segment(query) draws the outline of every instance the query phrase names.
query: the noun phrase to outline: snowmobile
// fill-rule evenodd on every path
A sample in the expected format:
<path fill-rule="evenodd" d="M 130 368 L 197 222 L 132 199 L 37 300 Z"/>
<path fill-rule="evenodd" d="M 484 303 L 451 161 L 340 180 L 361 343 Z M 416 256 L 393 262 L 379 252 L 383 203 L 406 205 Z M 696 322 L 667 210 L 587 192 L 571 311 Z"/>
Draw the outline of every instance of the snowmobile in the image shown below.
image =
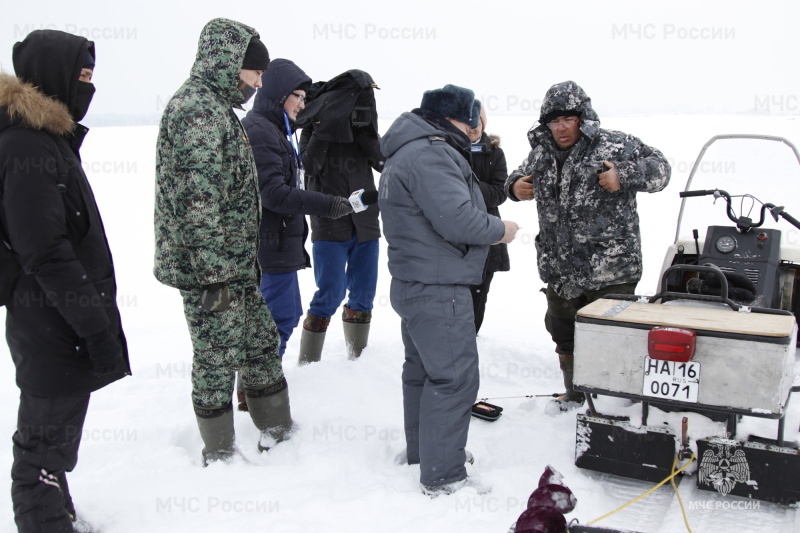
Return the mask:
<path fill-rule="evenodd" d="M 575 464 L 582 468 L 656 483 L 670 476 L 676 467 L 694 461 L 682 474 L 695 474 L 698 489 L 789 505 L 800 502 L 800 432 L 785 426 L 790 396 L 800 388 L 794 381 L 797 352 L 797 313 L 800 306 L 800 222 L 789 213 L 800 213 L 800 152 L 785 138 L 759 135 L 716 135 L 704 145 L 691 171 L 683 193 L 675 238 L 665 256 L 655 295 L 610 295 L 581 309 L 576 320 L 574 385 L 586 395 L 587 412 L 577 415 Z"/>

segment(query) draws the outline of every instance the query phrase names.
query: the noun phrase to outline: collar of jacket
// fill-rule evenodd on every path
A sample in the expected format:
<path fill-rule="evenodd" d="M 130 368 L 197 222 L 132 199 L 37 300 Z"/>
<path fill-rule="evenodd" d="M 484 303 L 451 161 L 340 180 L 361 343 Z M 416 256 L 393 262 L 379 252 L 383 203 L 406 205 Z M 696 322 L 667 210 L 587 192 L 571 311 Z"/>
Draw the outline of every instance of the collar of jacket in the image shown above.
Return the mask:
<path fill-rule="evenodd" d="M 485 147 L 484 151 L 488 153 L 492 151 L 492 149 L 500 147 L 500 136 L 493 134 L 488 134 L 484 131 L 481 135 L 480 139 L 472 145 L 481 145 Z"/>
<path fill-rule="evenodd" d="M 471 142 L 468 136 L 454 125 L 446 118 L 436 113 L 431 112 L 425 109 L 417 108 L 410 111 L 414 114 L 419 116 L 435 127 L 443 131 L 447 143 L 459 152 L 469 161 L 471 149 Z"/>
<path fill-rule="evenodd" d="M 12 125 L 18 125 L 33 130 L 42 131 L 59 136 L 69 135 L 75 131 L 76 126 L 65 104 L 57 100 L 48 97 L 39 91 L 31 84 L 23 82 L 18 78 L 6 73 L 0 73 L 0 107 L 5 110 L 4 116 L 0 117 L 0 131 Z"/>
<path fill-rule="evenodd" d="M 283 113 L 283 107 L 276 108 L 262 109 L 256 109 L 254 108 L 248 111 L 248 115 L 252 113 L 262 116 L 271 124 L 276 127 L 283 136 L 286 136 L 286 128 Z M 289 119 L 290 127 L 293 134 L 297 128 L 297 123 Z"/>
<path fill-rule="evenodd" d="M 198 76 L 192 75 L 190 77 L 190 83 L 198 83 L 202 85 L 216 96 L 227 106 L 240 110 L 244 110 L 242 104 L 230 101 L 230 95 L 209 81 Z"/>

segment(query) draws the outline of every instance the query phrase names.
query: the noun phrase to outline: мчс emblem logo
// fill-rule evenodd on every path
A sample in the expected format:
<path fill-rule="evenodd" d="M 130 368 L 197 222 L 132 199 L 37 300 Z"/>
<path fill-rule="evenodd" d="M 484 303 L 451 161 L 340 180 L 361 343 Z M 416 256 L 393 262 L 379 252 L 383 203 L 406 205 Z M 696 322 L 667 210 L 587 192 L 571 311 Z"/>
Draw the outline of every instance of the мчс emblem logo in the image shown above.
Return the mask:
<path fill-rule="evenodd" d="M 744 451 L 736 446 L 721 444 L 711 445 L 715 452 L 710 449 L 704 452 L 699 469 L 699 480 L 701 484 L 713 485 L 716 490 L 723 495 L 728 495 L 737 483 L 747 483 L 750 479 L 750 469 Z"/>

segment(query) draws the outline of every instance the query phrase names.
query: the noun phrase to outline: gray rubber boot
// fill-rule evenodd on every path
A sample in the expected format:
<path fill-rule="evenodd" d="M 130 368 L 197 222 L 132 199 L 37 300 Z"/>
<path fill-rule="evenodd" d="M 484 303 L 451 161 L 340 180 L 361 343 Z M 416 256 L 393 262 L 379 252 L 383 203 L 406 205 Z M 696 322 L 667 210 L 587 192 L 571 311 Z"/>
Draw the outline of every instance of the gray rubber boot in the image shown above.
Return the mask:
<path fill-rule="evenodd" d="M 361 354 L 363 350 L 367 345 L 370 328 L 370 323 L 363 323 L 343 322 L 344 336 L 347 348 L 348 358 L 352 360 L 357 359 Z"/>
<path fill-rule="evenodd" d="M 236 453 L 235 444 L 235 436 L 232 409 L 229 409 L 219 416 L 207 417 L 202 417 L 196 414 L 198 426 L 204 445 L 202 452 L 203 466 L 207 466 L 209 463 L 221 460 L 224 461 L 231 459 Z"/>
<path fill-rule="evenodd" d="M 369 335 L 371 318 L 371 312 L 362 312 L 353 310 L 345 305 L 342 314 L 344 336 L 348 354 L 348 358 L 352 360 L 357 359 L 367 345 Z"/>
<path fill-rule="evenodd" d="M 257 447 L 260 452 L 267 451 L 273 446 L 287 439 L 293 427 L 288 390 L 284 380 L 284 387 L 279 392 L 266 396 L 251 396 L 259 391 L 247 391 L 247 401 L 250 415 L 254 424 L 262 434 Z"/>
<path fill-rule="evenodd" d="M 321 360 L 321 352 L 323 347 L 327 329 L 330 321 L 330 317 L 319 317 L 309 312 L 304 320 L 300 344 L 298 363 L 302 365 L 308 364 L 312 362 L 317 362 Z"/>

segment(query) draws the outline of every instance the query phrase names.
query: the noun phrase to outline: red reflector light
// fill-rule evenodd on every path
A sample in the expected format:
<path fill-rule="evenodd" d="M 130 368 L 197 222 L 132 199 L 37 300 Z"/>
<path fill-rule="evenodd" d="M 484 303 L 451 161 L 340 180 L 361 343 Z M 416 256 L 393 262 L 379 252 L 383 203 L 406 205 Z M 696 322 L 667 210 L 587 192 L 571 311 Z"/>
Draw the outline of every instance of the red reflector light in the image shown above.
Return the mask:
<path fill-rule="evenodd" d="M 695 352 L 696 339 L 696 335 L 695 331 L 681 328 L 667 327 L 658 327 L 651 329 L 648 335 L 648 354 L 652 359 L 673 361 L 678 362 L 687 362 L 692 359 Z"/>

